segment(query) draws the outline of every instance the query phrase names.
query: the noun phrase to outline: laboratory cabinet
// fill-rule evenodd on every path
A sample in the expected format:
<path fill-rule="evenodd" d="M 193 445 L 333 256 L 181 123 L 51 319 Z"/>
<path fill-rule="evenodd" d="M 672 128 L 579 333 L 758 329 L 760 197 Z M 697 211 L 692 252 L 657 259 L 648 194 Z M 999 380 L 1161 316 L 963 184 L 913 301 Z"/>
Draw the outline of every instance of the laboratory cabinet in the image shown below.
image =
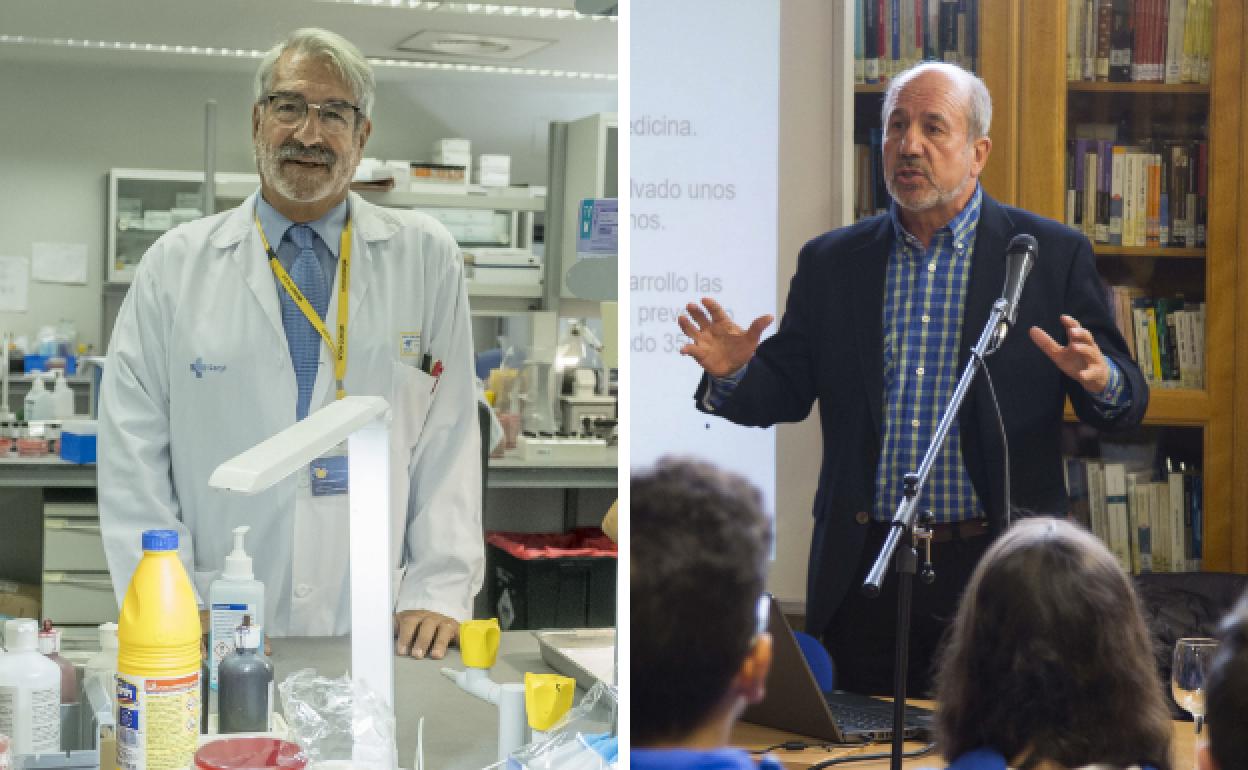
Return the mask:
<path fill-rule="evenodd" d="M 104 622 L 116 622 L 118 610 L 100 532 L 98 508 L 91 490 L 59 490 L 45 492 L 43 508 L 43 536 L 41 585 L 42 595 L 42 617 L 49 619 L 71 637 L 84 636 L 89 640 L 95 627 Z"/>
<path fill-rule="evenodd" d="M 105 281 L 109 284 L 129 284 L 142 257 L 161 235 L 176 225 L 199 218 L 204 214 L 202 191 L 204 175 L 202 171 L 188 171 L 114 168 L 108 172 L 108 240 L 106 252 Z M 247 193 L 233 199 L 220 193 L 216 196 L 218 208 L 236 205 L 260 183 L 257 175 L 219 172 L 215 177 L 218 188 L 227 186 L 236 191 L 248 189 Z"/>

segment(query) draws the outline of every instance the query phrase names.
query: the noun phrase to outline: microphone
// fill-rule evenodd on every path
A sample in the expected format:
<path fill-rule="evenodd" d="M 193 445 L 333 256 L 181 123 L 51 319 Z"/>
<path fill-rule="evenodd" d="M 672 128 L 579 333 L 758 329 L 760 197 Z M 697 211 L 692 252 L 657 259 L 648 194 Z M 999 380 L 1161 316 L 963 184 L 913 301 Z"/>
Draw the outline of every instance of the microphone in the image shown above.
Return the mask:
<path fill-rule="evenodd" d="M 1001 297 L 997 302 L 1004 302 L 1004 315 L 994 335 L 993 347 L 999 346 L 1016 320 L 1018 305 L 1026 279 L 1034 263 L 1038 250 L 1036 239 L 1028 234 L 1019 234 L 1012 238 L 1007 248 L 1007 274 Z"/>

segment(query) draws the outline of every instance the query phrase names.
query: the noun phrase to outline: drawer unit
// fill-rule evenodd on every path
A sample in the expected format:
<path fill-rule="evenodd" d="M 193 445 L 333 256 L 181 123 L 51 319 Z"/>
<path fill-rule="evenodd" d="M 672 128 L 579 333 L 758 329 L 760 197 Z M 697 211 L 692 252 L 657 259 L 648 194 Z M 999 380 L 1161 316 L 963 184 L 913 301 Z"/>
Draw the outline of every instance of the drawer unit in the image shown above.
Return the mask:
<path fill-rule="evenodd" d="M 42 597 L 43 615 L 57 625 L 68 624 L 84 624 L 95 625 L 106 622 L 117 622 L 119 610 L 113 590 L 111 579 L 108 572 L 70 572 L 45 570 L 43 574 Z"/>
<path fill-rule="evenodd" d="M 108 568 L 100 532 L 99 522 L 94 505 L 50 504 L 45 505 L 43 569 L 49 571 L 107 572 Z M 67 515 L 63 509 L 75 509 L 75 515 Z"/>

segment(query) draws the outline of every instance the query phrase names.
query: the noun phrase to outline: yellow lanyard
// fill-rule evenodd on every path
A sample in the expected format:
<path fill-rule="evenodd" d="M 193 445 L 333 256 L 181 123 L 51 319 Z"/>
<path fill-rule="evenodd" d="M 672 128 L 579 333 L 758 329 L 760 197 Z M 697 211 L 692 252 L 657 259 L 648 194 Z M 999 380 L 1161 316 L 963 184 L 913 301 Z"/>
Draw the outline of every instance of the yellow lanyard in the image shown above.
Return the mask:
<path fill-rule="evenodd" d="M 319 315 L 279 261 L 276 253 L 268 243 L 257 215 L 255 219 L 258 232 L 270 261 L 270 266 L 287 293 L 322 337 L 335 359 L 336 398 L 340 399 L 346 396 L 344 381 L 347 357 L 347 328 L 348 322 L 351 234 L 351 224 L 349 216 L 345 223 L 340 242 L 338 314 L 337 326 L 338 340 L 337 346 Z"/>

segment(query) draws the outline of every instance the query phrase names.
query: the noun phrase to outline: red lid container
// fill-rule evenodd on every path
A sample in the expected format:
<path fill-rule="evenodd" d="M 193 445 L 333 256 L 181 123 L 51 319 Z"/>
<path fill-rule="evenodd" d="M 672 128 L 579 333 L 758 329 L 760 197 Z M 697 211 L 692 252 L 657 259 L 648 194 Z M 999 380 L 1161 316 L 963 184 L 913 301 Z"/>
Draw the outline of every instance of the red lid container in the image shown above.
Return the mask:
<path fill-rule="evenodd" d="M 203 745 L 194 756 L 195 767 L 199 770 L 302 770 L 306 767 L 308 760 L 301 747 L 294 743 L 271 738 L 253 737 L 240 737 L 217 740 Z"/>

